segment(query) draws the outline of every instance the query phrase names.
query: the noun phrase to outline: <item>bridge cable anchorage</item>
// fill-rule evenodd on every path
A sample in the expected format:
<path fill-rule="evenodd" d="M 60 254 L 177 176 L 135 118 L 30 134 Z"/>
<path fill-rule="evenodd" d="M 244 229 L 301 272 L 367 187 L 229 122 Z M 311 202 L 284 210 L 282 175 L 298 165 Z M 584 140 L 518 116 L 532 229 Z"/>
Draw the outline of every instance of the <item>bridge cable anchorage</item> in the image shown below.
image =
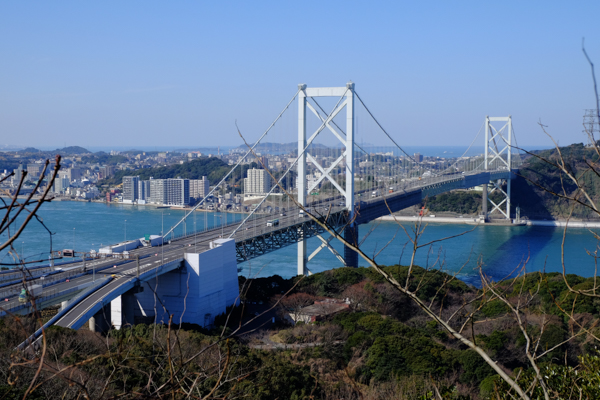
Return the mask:
<path fill-rule="evenodd" d="M 275 188 L 279 187 L 282 181 L 291 170 L 297 163 L 302 156 L 307 150 L 314 140 L 315 140 L 319 133 L 323 131 L 329 121 L 332 120 L 335 115 L 331 116 L 331 114 L 320 126 L 315 132 L 309 139 L 307 143 L 302 152 L 298 154 L 298 155 L 292 164 L 291 164 L 283 175 L 258 204 L 251 212 L 238 226 L 229 236 L 228 238 L 232 238 L 237 232 L 246 222 L 260 207 L 264 203 L 268 197 L 273 192 Z M 334 107 L 332 113 L 337 110 L 338 106 L 345 97 L 347 92 L 350 89 L 346 89 L 346 90 L 340 98 Z M 252 147 L 249 151 L 253 151 L 254 147 Z M 242 139 L 246 140 L 242 136 Z"/>
<path fill-rule="evenodd" d="M 294 95 L 277 117 L 255 143 L 246 153 L 235 165 L 217 185 L 199 202 L 179 221 L 167 232 L 162 236 L 163 240 L 170 233 L 174 231 L 174 229 L 187 219 L 187 217 L 195 211 L 198 207 L 204 203 L 205 199 L 212 195 L 213 192 L 219 188 L 222 183 L 226 180 L 261 141 L 267 134 L 281 117 L 297 97 L 299 93 L 302 89 L 299 87 L 297 91 Z"/>

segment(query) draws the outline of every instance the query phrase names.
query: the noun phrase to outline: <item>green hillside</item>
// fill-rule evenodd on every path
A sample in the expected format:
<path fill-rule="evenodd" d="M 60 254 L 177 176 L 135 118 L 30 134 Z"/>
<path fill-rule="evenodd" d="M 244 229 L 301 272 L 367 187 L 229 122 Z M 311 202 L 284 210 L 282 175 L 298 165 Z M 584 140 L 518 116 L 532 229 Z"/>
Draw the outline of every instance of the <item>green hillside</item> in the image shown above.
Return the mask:
<path fill-rule="evenodd" d="M 563 218 L 568 217 L 572 203 L 549 192 L 570 196 L 576 195 L 577 187 L 565 174 L 560 172 L 557 168 L 539 158 L 541 157 L 556 163 L 558 159 L 558 153 L 556 149 L 534 152 L 538 157 L 527 155 L 512 184 L 512 194 L 511 198 L 513 216 L 516 207 L 521 207 L 521 215 L 534 219 L 545 218 Z M 592 148 L 588 148 L 581 144 L 575 144 L 560 148 L 568 169 L 573 175 L 581 179 L 588 193 L 594 201 L 600 201 L 600 177 L 590 170 L 589 165 L 593 165 L 598 162 L 598 156 Z M 449 211 L 464 214 L 478 214 L 481 210 L 481 192 L 457 192 L 442 194 L 428 199 L 426 203 L 431 212 L 440 212 Z M 573 218 L 599 218 L 592 211 L 580 205 L 575 205 Z M 494 194 L 490 197 L 496 201 L 501 199 L 499 195 Z"/>
<path fill-rule="evenodd" d="M 211 183 L 223 178 L 231 168 L 228 164 L 217 158 L 211 157 L 202 157 L 191 161 L 164 167 L 148 168 L 133 170 L 124 170 L 116 172 L 114 176 L 99 182 L 100 185 L 115 185 L 121 183 L 124 176 L 139 176 L 141 180 L 146 180 L 151 178 L 158 179 L 178 178 L 189 179 L 199 179 L 203 176 L 207 176 Z M 245 166 L 244 172 L 249 166 Z M 236 174 L 239 180 L 239 174 Z"/>

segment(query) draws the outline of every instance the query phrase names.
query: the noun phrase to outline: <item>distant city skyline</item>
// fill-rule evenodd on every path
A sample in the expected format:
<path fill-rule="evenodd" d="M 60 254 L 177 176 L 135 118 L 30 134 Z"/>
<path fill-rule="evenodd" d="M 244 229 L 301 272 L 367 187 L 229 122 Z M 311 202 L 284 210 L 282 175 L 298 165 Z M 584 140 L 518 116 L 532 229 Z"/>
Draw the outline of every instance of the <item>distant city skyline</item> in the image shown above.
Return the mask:
<path fill-rule="evenodd" d="M 402 146 L 421 146 L 424 138 L 437 145 L 469 145 L 485 116 L 512 116 L 519 145 L 533 147 L 551 144 L 538 124 L 542 122 L 561 145 L 587 141 L 582 126 L 585 110 L 595 107 L 590 68 L 581 51 L 582 37 L 591 59 L 600 65 L 600 28 L 596 22 L 600 2 L 554 3 L 543 2 L 461 3 L 434 2 L 411 4 L 392 2 L 306 2 L 299 4 L 272 2 L 222 4 L 205 2 L 153 3 L 107 1 L 100 3 L 43 3 L 5 2 L 1 4 L 0 45 L 3 61 L 0 65 L 0 128 L 4 145 L 28 147 L 60 148 L 63 144 L 94 148 L 137 148 L 142 142 L 145 148 L 216 146 L 240 142 L 235 122 L 249 141 L 256 141 L 293 95 L 299 83 L 315 86 L 344 86 L 350 79 L 375 116 Z M 292 105 L 285 130 L 293 137 L 296 108 Z M 387 145 L 383 137 L 373 142 Z"/>

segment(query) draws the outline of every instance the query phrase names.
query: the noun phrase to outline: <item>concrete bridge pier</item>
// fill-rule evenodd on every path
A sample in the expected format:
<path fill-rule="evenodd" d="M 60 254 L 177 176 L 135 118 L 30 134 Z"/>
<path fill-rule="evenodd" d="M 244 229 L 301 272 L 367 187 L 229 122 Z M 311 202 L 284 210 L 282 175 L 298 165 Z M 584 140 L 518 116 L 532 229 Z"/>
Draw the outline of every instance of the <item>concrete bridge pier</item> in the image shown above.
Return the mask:
<path fill-rule="evenodd" d="M 344 232 L 344 239 L 351 244 L 358 246 L 358 237 L 359 229 L 357 224 L 353 224 L 345 227 Z M 358 267 L 358 253 L 346 246 L 344 246 L 344 259 L 346 266 L 355 268 Z"/>
<path fill-rule="evenodd" d="M 111 301 L 110 308 L 111 322 L 115 329 L 120 329 L 124 326 L 130 326 L 135 324 L 135 316 L 140 313 L 140 306 L 135 294 L 143 291 L 143 287 L 138 286 L 119 296 Z"/>
<path fill-rule="evenodd" d="M 487 183 L 483 185 L 482 186 L 482 214 L 485 222 L 488 218 L 488 185 Z"/>
<path fill-rule="evenodd" d="M 202 326 L 212 325 L 214 317 L 225 312 L 227 307 L 239 303 L 239 290 L 237 266 L 235 255 L 235 242 L 231 239 L 218 239 L 213 241 L 210 250 L 200 253 L 186 253 L 180 268 L 150 279 L 143 284 L 144 291 L 140 293 L 135 293 L 132 300 L 123 299 L 120 304 L 136 302 L 137 306 L 133 311 L 133 316 L 148 317 L 153 317 L 153 322 L 167 324 L 172 315 L 172 324 L 193 323 Z M 125 310 L 124 316 L 128 315 L 129 310 Z"/>
<path fill-rule="evenodd" d="M 103 304 L 102 308 L 92 316 L 83 309 L 79 318 L 68 326 L 79 326 L 85 322 L 84 318 L 88 318 L 90 331 L 106 333 L 113 327 L 117 329 L 140 322 L 166 324 L 171 320 L 173 324 L 190 323 L 206 326 L 213 325 L 215 317 L 226 312 L 228 307 L 239 304 L 239 289 L 235 242 L 233 239 L 218 239 L 210 242 L 210 249 L 199 253 L 186 253 L 180 258 L 171 259 L 150 273 L 141 274 L 139 279 L 122 279 L 114 289 L 96 302 L 110 300 L 110 303 L 96 303 L 98 307 Z"/>
<path fill-rule="evenodd" d="M 93 316 L 89 320 L 89 330 L 92 332 L 98 332 L 105 333 L 109 331 L 111 327 L 110 320 L 109 321 L 110 313 L 110 304 L 100 310 Z"/>

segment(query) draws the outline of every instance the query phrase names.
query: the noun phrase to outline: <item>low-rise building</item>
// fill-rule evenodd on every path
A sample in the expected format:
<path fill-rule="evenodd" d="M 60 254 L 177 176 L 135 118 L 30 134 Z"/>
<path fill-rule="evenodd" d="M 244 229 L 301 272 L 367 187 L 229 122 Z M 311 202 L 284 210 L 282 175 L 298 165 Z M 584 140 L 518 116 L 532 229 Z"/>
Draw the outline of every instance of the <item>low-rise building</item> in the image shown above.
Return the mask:
<path fill-rule="evenodd" d="M 313 305 L 302 308 L 298 311 L 287 316 L 294 324 L 300 322 L 308 323 L 320 321 L 326 317 L 331 316 L 340 312 L 348 310 L 350 306 L 347 302 L 335 299 L 325 299 L 323 300 L 315 301 Z"/>

